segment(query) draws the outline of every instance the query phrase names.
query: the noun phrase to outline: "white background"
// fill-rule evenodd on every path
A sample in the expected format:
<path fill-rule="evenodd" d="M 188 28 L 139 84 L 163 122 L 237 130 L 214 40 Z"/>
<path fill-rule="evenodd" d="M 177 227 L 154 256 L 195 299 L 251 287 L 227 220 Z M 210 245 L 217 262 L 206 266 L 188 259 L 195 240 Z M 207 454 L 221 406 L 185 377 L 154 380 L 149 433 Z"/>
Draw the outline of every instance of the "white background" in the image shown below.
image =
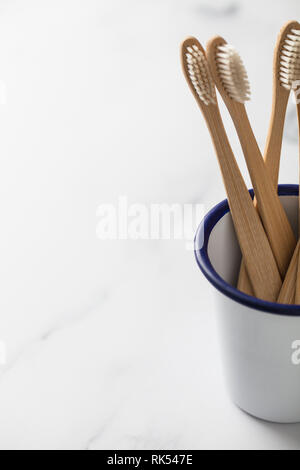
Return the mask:
<path fill-rule="evenodd" d="M 248 70 L 252 88 L 252 101 L 247 108 L 259 143 L 263 150 L 271 107 L 272 61 L 273 49 L 279 29 L 288 20 L 300 18 L 299 0 L 251 0 L 105 0 L 0 0 L 0 80 L 6 91 L 6 102 L 0 103 L 0 203 L 1 211 L 0 252 L 0 339 L 7 345 L 7 364 L 0 367 L 0 449 L 300 449 L 300 425 L 282 426 L 258 421 L 238 410 L 229 400 L 223 378 L 210 287 L 195 264 L 193 253 L 181 241 L 102 241 L 96 238 L 97 208 L 102 202 L 116 204 L 120 195 L 126 195 L 130 203 L 203 203 L 206 211 L 225 196 L 215 157 L 203 119 L 183 79 L 179 61 L 179 44 L 188 35 L 196 35 L 204 44 L 213 34 L 220 34 L 239 49 Z M 281 181 L 296 183 L 298 178 L 298 145 L 295 106 L 291 102 L 284 144 Z M 225 114 L 227 129 L 241 167 L 245 171 L 240 149 L 231 124 Z"/>

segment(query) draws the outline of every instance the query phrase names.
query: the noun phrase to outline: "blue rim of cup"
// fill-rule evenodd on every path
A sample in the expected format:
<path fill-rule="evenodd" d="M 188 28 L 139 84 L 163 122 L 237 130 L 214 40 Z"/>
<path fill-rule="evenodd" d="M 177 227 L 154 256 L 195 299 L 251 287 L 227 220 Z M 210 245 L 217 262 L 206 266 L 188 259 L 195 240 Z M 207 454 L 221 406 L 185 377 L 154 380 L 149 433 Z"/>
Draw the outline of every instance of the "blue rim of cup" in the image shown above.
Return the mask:
<path fill-rule="evenodd" d="M 208 256 L 208 244 L 211 232 L 220 219 L 229 212 L 229 208 L 227 199 L 225 199 L 209 211 L 202 221 L 197 230 L 194 242 L 194 250 L 197 263 L 200 269 L 209 282 L 222 293 L 233 300 L 248 307 L 268 313 L 287 316 L 300 316 L 300 305 L 288 305 L 265 301 L 246 294 L 224 281 L 218 274 L 213 267 Z M 278 185 L 278 194 L 281 196 L 298 196 L 299 192 L 298 185 Z M 249 190 L 250 194 L 253 199 L 253 190 Z"/>

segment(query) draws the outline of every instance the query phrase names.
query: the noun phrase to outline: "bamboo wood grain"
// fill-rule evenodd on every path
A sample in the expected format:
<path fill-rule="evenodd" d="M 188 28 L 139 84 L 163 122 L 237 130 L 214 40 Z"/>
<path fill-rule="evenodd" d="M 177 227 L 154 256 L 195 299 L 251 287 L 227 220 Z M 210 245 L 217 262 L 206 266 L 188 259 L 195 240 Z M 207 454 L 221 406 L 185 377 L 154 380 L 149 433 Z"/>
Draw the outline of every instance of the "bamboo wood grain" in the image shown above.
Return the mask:
<path fill-rule="evenodd" d="M 280 84 L 278 77 L 279 76 L 280 60 L 281 53 L 286 36 L 290 31 L 292 29 L 300 29 L 300 24 L 297 22 L 289 22 L 283 27 L 279 36 L 276 53 L 277 51 L 277 64 L 274 60 L 274 74 L 277 79 L 277 86 L 278 90 L 277 93 L 279 97 L 277 97 L 278 105 L 276 112 L 279 114 L 278 121 L 283 120 L 285 116 L 281 114 L 286 110 L 287 104 L 286 102 L 288 98 L 285 95 L 289 96 L 290 92 L 284 89 Z M 300 296 L 300 266 L 298 261 L 298 268 L 295 276 L 295 269 L 289 269 L 286 276 L 277 302 L 290 304 L 295 303 L 299 304 Z M 300 131 L 300 108 L 298 103 L 297 107 L 298 127 Z M 300 207 L 298 210 L 298 238 L 300 232 L 299 227 L 300 219 L 299 215 Z M 293 267 L 295 266 L 294 253 L 291 263 Z M 292 290 L 293 286 L 295 291 L 293 296 L 289 290 Z M 280 133 L 280 125 L 276 128 Z M 270 155 L 270 169 L 272 164 Z M 298 258 L 300 254 L 300 250 L 298 250 Z"/>
<path fill-rule="evenodd" d="M 205 56 L 205 52 L 199 42 L 193 38 L 189 38 L 183 42 L 181 50 L 182 65 L 185 77 L 192 92 L 204 116 L 213 141 L 227 195 L 234 226 L 254 292 L 256 296 L 265 300 L 273 301 L 277 299 L 282 283 L 278 268 L 271 248 L 257 211 L 256 211 L 230 146 L 223 124 L 218 105 L 205 105 L 200 99 L 191 81 L 185 57 L 187 48 L 196 44 L 199 49 Z"/>
<path fill-rule="evenodd" d="M 274 77 L 274 81 L 276 81 L 278 85 L 274 85 L 272 110 L 266 146 L 264 154 L 264 159 L 267 170 L 270 175 L 276 190 L 278 186 L 278 181 L 282 143 L 283 132 L 286 113 L 289 96 L 290 93 L 279 84 L 277 78 Z M 243 262 L 242 260 L 238 282 L 238 289 L 252 296 L 253 291 Z M 254 205 L 257 206 L 257 202 L 254 198 Z"/>
<path fill-rule="evenodd" d="M 224 88 L 219 75 L 216 59 L 217 47 L 227 43 L 222 37 L 216 37 L 209 41 L 207 48 L 207 55 L 214 81 L 225 103 L 234 123 L 243 151 L 253 186 L 257 202 L 257 207 L 275 257 L 282 278 L 284 278 L 296 245 L 296 240 L 291 227 L 279 198 L 272 179 L 266 167 L 254 135 L 252 130 L 244 104 L 239 103 L 231 99 Z"/>
<path fill-rule="evenodd" d="M 300 249 L 298 255 L 297 271 L 296 282 L 295 280 L 296 285 L 295 300 L 295 304 L 300 305 L 300 288 L 299 284 L 300 274 Z"/>
<path fill-rule="evenodd" d="M 279 295 L 277 299 L 278 303 L 287 304 L 294 304 L 296 300 L 295 292 L 295 288 L 297 277 L 298 272 L 299 256 L 300 241 L 298 241 L 285 278 Z"/>
<path fill-rule="evenodd" d="M 295 296 L 295 302 L 298 306 L 300 303 L 300 256 L 298 253 L 298 257 L 297 274 L 295 285 L 296 283 Z M 300 153 L 300 104 L 297 104 L 297 111 L 298 123 L 299 149 L 299 155 Z M 298 196 L 298 237 L 300 233 L 300 196 Z M 300 189 L 300 180 L 299 182 L 299 191 Z M 297 96 L 296 94 L 296 99 L 298 99 Z M 299 173 L 299 178 L 300 176 L 300 171 Z"/>
<path fill-rule="evenodd" d="M 264 154 L 264 159 L 266 167 L 273 181 L 275 189 L 277 190 L 278 184 L 283 133 L 286 113 L 290 92 L 280 85 L 279 74 L 282 48 L 286 37 L 292 29 L 300 29 L 300 23 L 293 21 L 289 21 L 282 27 L 278 36 L 274 51 L 273 68 L 272 107 L 271 116 Z M 238 289 L 250 295 L 254 294 L 245 266 L 242 260 L 238 282 Z M 290 288 L 291 283 L 287 281 L 283 285 L 281 294 L 283 298 L 287 297 L 291 298 L 290 294 L 284 292 L 287 285 Z M 292 272 L 288 270 L 287 275 Z M 256 199 L 254 203 L 256 206 Z"/>

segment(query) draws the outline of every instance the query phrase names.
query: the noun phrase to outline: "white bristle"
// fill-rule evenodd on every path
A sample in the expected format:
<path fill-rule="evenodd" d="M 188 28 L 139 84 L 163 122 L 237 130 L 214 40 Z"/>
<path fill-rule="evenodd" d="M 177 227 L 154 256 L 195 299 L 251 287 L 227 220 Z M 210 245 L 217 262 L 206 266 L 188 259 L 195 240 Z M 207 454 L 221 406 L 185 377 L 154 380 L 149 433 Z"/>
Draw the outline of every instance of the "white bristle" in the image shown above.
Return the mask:
<path fill-rule="evenodd" d="M 286 37 L 281 51 L 280 70 L 279 76 L 281 85 L 286 89 L 290 90 L 296 86 L 296 82 L 300 79 L 300 30 L 292 29 Z"/>
<path fill-rule="evenodd" d="M 192 83 L 196 92 L 205 105 L 216 104 L 216 96 L 214 84 L 209 70 L 207 61 L 204 55 L 196 45 L 190 46 L 192 47 L 187 47 L 186 60 L 188 72 Z"/>
<path fill-rule="evenodd" d="M 246 70 L 241 58 L 233 46 L 228 44 L 224 44 L 218 47 L 216 57 L 218 72 L 224 88 L 230 98 L 240 103 L 244 103 L 250 99 L 250 86 Z"/>

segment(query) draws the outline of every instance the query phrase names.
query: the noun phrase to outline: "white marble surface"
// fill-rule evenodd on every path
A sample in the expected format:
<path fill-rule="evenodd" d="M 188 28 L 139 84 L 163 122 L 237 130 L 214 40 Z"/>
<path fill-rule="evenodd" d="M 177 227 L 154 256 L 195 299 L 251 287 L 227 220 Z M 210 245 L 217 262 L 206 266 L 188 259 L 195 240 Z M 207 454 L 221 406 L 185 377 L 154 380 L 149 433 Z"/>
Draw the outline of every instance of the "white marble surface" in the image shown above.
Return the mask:
<path fill-rule="evenodd" d="M 285 21 L 300 17 L 299 0 L 270 0 L 249 2 L 238 0 L 77 0 L 0 0 L 0 80 L 6 85 L 6 103 L 0 105 L 1 207 L 0 260 L 0 340 L 7 344 L 7 363 L 0 368 L 0 449 L 7 449 L 295 449 L 300 448 L 300 425 L 282 426 L 260 422 L 239 411 L 229 400 L 223 382 L 214 317 L 208 286 L 182 241 L 99 241 L 96 236 L 96 209 L 101 202 L 117 202 L 118 195 L 125 195 L 133 202 L 201 202 L 208 209 L 225 196 L 211 144 L 200 114 L 184 82 L 179 65 L 179 43 L 187 35 L 194 34 L 204 43 L 212 34 L 221 34 L 238 47 L 245 60 L 252 86 L 253 99 L 248 108 L 259 143 L 263 146 L 270 111 L 272 51 L 278 30 Z M 297 148 L 295 110 L 291 108 L 285 141 L 281 181 L 297 182 Z M 244 166 L 232 127 L 225 118 L 242 170 Z"/>

